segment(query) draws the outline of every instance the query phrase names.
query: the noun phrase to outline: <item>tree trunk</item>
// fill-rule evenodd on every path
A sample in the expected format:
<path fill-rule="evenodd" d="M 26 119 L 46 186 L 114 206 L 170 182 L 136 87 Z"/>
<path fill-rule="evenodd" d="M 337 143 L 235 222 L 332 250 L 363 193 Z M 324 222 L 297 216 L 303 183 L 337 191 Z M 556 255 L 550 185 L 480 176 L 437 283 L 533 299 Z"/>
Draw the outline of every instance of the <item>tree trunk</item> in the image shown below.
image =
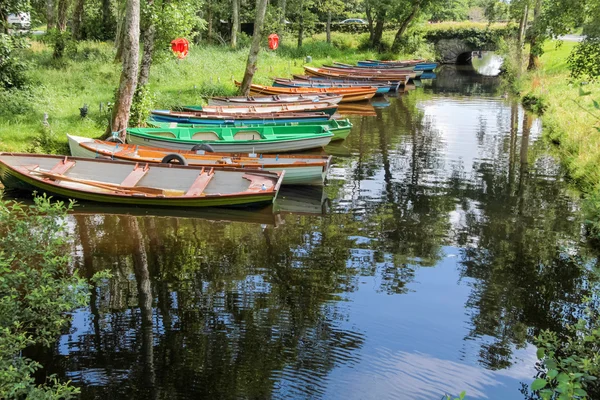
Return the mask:
<path fill-rule="evenodd" d="M 145 28 L 142 33 L 143 52 L 140 69 L 139 76 L 138 86 L 144 86 L 148 83 L 149 79 L 150 70 L 153 59 L 153 55 L 155 39 L 156 29 L 154 23 L 150 20 Z M 153 0 L 149 0 L 148 3 L 149 7 L 153 7 Z"/>
<path fill-rule="evenodd" d="M 111 126 L 107 128 L 106 137 L 113 132 L 119 132 L 120 137 L 124 142 L 129 118 L 129 114 L 133 97 L 136 90 L 138 77 L 139 38 L 140 34 L 140 0 L 127 0 L 127 6 L 125 20 L 124 38 L 122 46 L 122 52 L 123 64 L 117 96 L 113 108 Z"/>
<path fill-rule="evenodd" d="M 109 40 L 111 37 L 110 33 L 113 30 L 111 25 L 111 15 L 110 0 L 102 0 L 102 27 L 103 35 L 105 40 Z"/>
<path fill-rule="evenodd" d="M 376 14 L 376 22 L 373 33 L 373 37 L 371 43 L 371 47 L 377 49 L 379 52 L 381 49 L 381 42 L 384 26 L 385 17 L 386 11 L 381 11 Z"/>
<path fill-rule="evenodd" d="M 76 0 L 73 14 L 72 29 L 72 38 L 75 40 L 80 40 L 82 36 L 82 32 L 81 31 L 84 7 L 84 0 Z"/>
<path fill-rule="evenodd" d="M 209 43 L 213 42 L 212 41 L 213 33 L 213 19 L 212 6 L 211 1 L 207 1 L 207 9 L 208 7 L 207 14 L 207 38 Z"/>
<path fill-rule="evenodd" d="M 540 51 L 538 47 L 542 45 L 540 38 L 540 31 L 538 26 L 536 25 L 540 23 L 540 19 L 542 4 L 542 0 L 536 0 L 534 11 L 534 18 L 533 23 L 529 37 L 530 48 L 530 52 L 529 61 L 527 69 L 530 70 L 536 69 L 538 62 Z"/>
<path fill-rule="evenodd" d="M 256 69 L 258 54 L 259 53 L 263 27 L 268 1 L 269 0 L 257 0 L 257 4 L 252 43 L 247 61 L 245 72 L 240 89 L 240 93 L 246 96 L 249 94 L 250 88 Z"/>
<path fill-rule="evenodd" d="M 285 24 L 286 18 L 286 9 L 287 1 L 285 0 L 280 0 L 280 19 L 279 23 L 280 25 L 278 35 L 280 39 L 280 44 L 282 44 L 285 31 L 286 23 Z"/>
<path fill-rule="evenodd" d="M 327 16 L 326 33 L 326 40 L 328 44 L 331 44 L 331 25 L 332 13 L 333 12 L 329 11 Z"/>
<path fill-rule="evenodd" d="M 126 21 L 126 17 L 125 12 L 121 13 L 123 14 L 119 13 L 120 17 L 118 15 L 117 25 L 117 29 L 115 39 L 115 45 L 116 49 L 115 62 L 122 62 L 123 56 L 123 45 L 125 38 Z"/>
<path fill-rule="evenodd" d="M 233 19 L 232 23 L 231 40 L 231 47 L 236 49 L 237 45 L 237 33 L 239 25 L 239 6 L 240 0 L 233 0 L 233 6 L 232 15 Z"/>
<path fill-rule="evenodd" d="M 407 17 L 402 23 L 395 36 L 392 48 L 394 51 L 398 50 L 400 43 L 402 37 L 414 19 L 418 14 L 420 10 L 420 3 L 415 3 L 410 14 Z"/>
<path fill-rule="evenodd" d="M 523 50 L 525 38 L 525 35 L 527 20 L 529 9 L 527 4 L 525 3 L 522 17 L 520 22 L 518 38 L 517 52 L 518 66 L 518 70 L 519 76 L 522 72 L 523 56 Z"/>
<path fill-rule="evenodd" d="M 69 0 L 59 0 L 58 5 L 58 16 L 57 25 L 60 32 L 64 32 L 66 30 L 67 22 L 67 13 L 69 5 Z"/>
<path fill-rule="evenodd" d="M 297 42 L 297 46 L 298 48 L 302 47 L 303 43 L 304 23 L 304 17 L 303 13 L 304 11 L 302 8 L 299 20 L 299 26 Z"/>
<path fill-rule="evenodd" d="M 367 18 L 369 33 L 369 43 L 373 43 L 374 35 L 374 30 L 373 21 L 370 3 L 367 0 L 365 3 L 365 9 Z"/>
<path fill-rule="evenodd" d="M 47 0 L 46 5 L 47 28 L 47 32 L 55 28 L 56 23 L 55 19 L 56 15 L 55 10 L 55 5 L 53 0 Z"/>

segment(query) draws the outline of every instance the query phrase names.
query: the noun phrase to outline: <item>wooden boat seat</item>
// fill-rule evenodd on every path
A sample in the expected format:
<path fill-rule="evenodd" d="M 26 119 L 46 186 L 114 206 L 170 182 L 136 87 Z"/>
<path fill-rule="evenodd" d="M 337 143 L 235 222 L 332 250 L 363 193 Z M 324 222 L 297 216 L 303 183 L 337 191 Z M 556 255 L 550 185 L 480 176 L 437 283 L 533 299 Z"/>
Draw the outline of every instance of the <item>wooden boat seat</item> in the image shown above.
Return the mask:
<path fill-rule="evenodd" d="M 211 141 L 220 140 L 220 138 L 216 132 L 212 131 L 205 131 L 203 132 L 198 132 L 194 133 L 191 139 L 194 140 L 202 140 Z"/>
<path fill-rule="evenodd" d="M 68 160 L 68 158 L 66 157 L 62 160 L 52 168 L 49 172 L 53 174 L 57 174 L 61 175 L 65 173 L 72 168 L 76 164 L 75 161 Z"/>
<path fill-rule="evenodd" d="M 146 175 L 149 170 L 148 163 L 142 169 L 137 162 L 132 172 L 121 182 L 121 186 L 131 188 L 135 187 L 140 180 Z"/>
<path fill-rule="evenodd" d="M 214 170 L 212 167 L 208 173 L 206 173 L 203 167 L 199 175 L 192 184 L 188 190 L 185 195 L 188 196 L 200 196 L 206 188 L 209 183 L 214 176 Z"/>
<path fill-rule="evenodd" d="M 250 130 L 246 131 L 240 131 L 236 133 L 233 137 L 234 140 L 260 140 L 262 139 L 261 135 L 258 131 L 254 130 Z"/>
<path fill-rule="evenodd" d="M 258 175 L 254 175 L 244 174 L 243 178 L 251 181 L 250 185 L 247 190 L 251 192 L 258 192 L 263 191 L 263 183 L 266 188 L 265 191 L 273 191 L 273 183 L 272 179 Z"/>
<path fill-rule="evenodd" d="M 151 134 L 158 136 L 169 138 L 176 138 L 176 135 L 171 132 L 154 132 Z"/>

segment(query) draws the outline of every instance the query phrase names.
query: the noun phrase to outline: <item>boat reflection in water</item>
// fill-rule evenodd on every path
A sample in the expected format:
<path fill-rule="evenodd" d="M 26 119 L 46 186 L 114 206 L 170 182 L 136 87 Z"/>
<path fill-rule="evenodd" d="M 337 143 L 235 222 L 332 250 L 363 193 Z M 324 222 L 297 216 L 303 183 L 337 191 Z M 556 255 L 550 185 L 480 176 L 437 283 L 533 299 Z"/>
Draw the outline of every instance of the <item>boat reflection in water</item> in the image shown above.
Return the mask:
<path fill-rule="evenodd" d="M 361 102 L 359 103 L 341 104 L 338 108 L 338 112 L 342 115 L 349 115 L 370 116 L 377 116 L 375 108 L 371 103 L 367 102 Z"/>
<path fill-rule="evenodd" d="M 322 186 L 290 186 L 280 190 L 276 203 L 263 207 L 248 207 L 228 208 L 210 207 L 191 209 L 182 209 L 155 207 L 122 206 L 91 202 L 77 202 L 70 213 L 74 215 L 105 215 L 167 218 L 182 218 L 229 222 L 242 222 L 277 226 L 282 223 L 282 214 L 324 215 L 327 211 L 329 202 Z M 5 195 L 5 199 L 9 199 L 29 205 L 33 203 L 32 198 L 17 192 L 10 192 Z"/>

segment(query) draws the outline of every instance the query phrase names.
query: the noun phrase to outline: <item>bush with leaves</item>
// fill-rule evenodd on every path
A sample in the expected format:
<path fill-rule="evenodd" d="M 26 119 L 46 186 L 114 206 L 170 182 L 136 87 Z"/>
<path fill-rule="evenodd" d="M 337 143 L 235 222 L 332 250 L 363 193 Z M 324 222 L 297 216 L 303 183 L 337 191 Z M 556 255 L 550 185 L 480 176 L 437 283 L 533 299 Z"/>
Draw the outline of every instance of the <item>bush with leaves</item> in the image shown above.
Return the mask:
<path fill-rule="evenodd" d="M 576 46 L 573 50 L 568 59 L 568 62 L 571 73 L 574 78 L 581 78 L 586 77 L 592 79 L 596 79 L 600 77 L 600 37 L 588 37 Z"/>
<path fill-rule="evenodd" d="M 600 375 L 600 322 L 598 310 L 595 304 L 591 302 L 585 313 L 586 317 L 570 328 L 567 337 L 559 337 L 555 332 L 545 331 L 540 334 L 537 339 L 538 350 L 537 355 L 540 361 L 536 366 L 538 376 L 529 387 L 534 392 L 530 399 L 559 400 L 582 399 L 600 399 L 600 383 L 598 379 Z"/>
<path fill-rule="evenodd" d="M 67 383 L 59 383 L 53 376 L 44 385 L 36 385 L 32 374 L 42 367 L 38 362 L 22 357 L 21 352 L 27 347 L 36 345 L 51 346 L 69 323 L 67 314 L 76 308 L 88 305 L 89 288 L 85 281 L 69 270 L 70 258 L 68 248 L 66 213 L 72 206 L 61 203 L 52 203 L 48 197 L 35 197 L 33 207 L 0 199 L 0 392 L 2 398 L 39 398 L 47 399 L 70 398 L 78 391 Z"/>
<path fill-rule="evenodd" d="M 16 35 L 11 35 L 0 33 L 0 90 L 5 89 L 17 88 L 18 89 L 24 87 L 27 83 L 26 72 L 28 68 L 28 63 L 21 58 L 20 53 L 29 46 L 24 37 Z"/>

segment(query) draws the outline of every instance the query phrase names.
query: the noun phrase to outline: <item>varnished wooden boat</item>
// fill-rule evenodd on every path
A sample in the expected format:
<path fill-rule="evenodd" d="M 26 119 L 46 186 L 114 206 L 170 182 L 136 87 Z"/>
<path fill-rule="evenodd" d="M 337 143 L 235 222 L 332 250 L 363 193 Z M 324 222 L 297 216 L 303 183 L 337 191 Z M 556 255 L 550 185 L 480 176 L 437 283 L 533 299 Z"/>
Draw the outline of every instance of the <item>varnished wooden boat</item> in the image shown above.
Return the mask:
<path fill-rule="evenodd" d="M 70 199 L 122 204 L 177 207 L 234 206 L 271 203 L 275 200 L 284 176 L 283 172 L 279 173 L 260 171 L 253 169 L 182 167 L 167 165 L 134 164 L 127 162 L 45 155 L 10 153 L 0 153 L 0 179 L 6 188 L 42 192 Z"/>
<path fill-rule="evenodd" d="M 332 141 L 345 139 L 349 135 L 353 124 L 347 119 L 343 119 L 331 119 L 327 121 L 317 122 L 300 122 L 278 123 L 267 123 L 259 125 L 255 125 L 253 129 L 258 130 L 264 127 L 274 126 L 278 132 L 280 128 L 302 126 L 312 127 L 312 126 L 317 125 L 321 126 L 325 130 L 330 132 L 333 134 Z M 149 126 L 157 128 L 199 128 L 216 127 L 227 128 L 227 125 L 213 125 L 191 124 L 169 122 L 169 123 L 149 121 Z M 244 125 L 245 128 L 250 129 L 254 126 L 252 125 Z M 308 128 L 309 133 L 313 128 Z"/>
<path fill-rule="evenodd" d="M 299 95 L 280 95 L 258 96 L 243 96 L 221 97 L 213 97 L 208 99 L 208 104 L 212 105 L 261 104 L 277 104 L 300 103 L 313 103 L 322 102 L 334 104 L 339 104 L 342 99 L 342 96 L 334 94 L 301 94 Z"/>
<path fill-rule="evenodd" d="M 229 114 L 225 115 L 209 114 L 198 112 L 172 112 L 165 110 L 166 111 L 154 112 L 151 115 L 151 120 L 158 122 L 167 122 L 188 123 L 208 125 L 220 125 L 224 124 L 238 126 L 236 125 L 261 124 L 279 122 L 285 123 L 292 122 L 321 122 L 329 120 L 331 116 L 322 112 L 314 113 L 291 113 L 237 114 Z"/>
<path fill-rule="evenodd" d="M 256 84 L 252 84 L 250 90 L 251 94 L 262 95 L 267 94 L 271 95 L 286 94 L 314 94 L 329 93 L 342 95 L 341 103 L 369 100 L 376 94 L 377 88 L 370 87 L 334 88 L 286 88 L 260 85 Z M 236 86 L 240 86 L 241 82 L 235 81 Z"/>
<path fill-rule="evenodd" d="M 126 144 L 121 144 L 71 135 L 67 135 L 71 154 L 78 157 L 115 159 L 132 162 L 149 163 L 173 162 L 185 165 L 205 167 L 209 168 L 223 166 L 239 168 L 253 168 L 275 172 L 285 171 L 283 185 L 323 185 L 332 156 L 310 155 L 281 155 L 238 153 L 216 153 L 189 151 L 158 148 Z"/>
<path fill-rule="evenodd" d="M 365 86 L 364 82 L 359 83 L 361 84 L 346 82 L 336 82 L 301 80 L 290 79 L 280 78 L 276 78 L 273 83 L 273 86 L 278 87 L 305 87 L 316 88 L 359 87 L 363 87 Z M 376 94 L 384 94 L 390 92 L 390 87 L 389 85 L 373 82 L 373 84 L 368 86 L 377 88 Z"/>
<path fill-rule="evenodd" d="M 278 153 L 298 151 L 327 146 L 334 135 L 323 127 L 317 125 L 311 126 L 285 127 L 284 131 L 275 126 L 259 127 L 238 127 L 216 128 L 211 127 L 193 128 L 128 128 L 127 133 L 127 142 L 132 144 L 181 150 L 191 150 L 196 146 L 204 144 L 211 146 L 214 151 L 222 152 L 245 153 Z"/>
<path fill-rule="evenodd" d="M 333 115 L 337 109 L 338 104 L 322 103 L 292 103 L 288 104 L 270 104 L 248 105 L 241 104 L 239 105 L 213 106 L 184 106 L 183 109 L 188 112 L 200 112 L 206 114 L 226 115 L 233 114 L 264 114 L 271 113 L 275 114 L 290 113 L 308 113 L 323 112 L 329 115 Z"/>

